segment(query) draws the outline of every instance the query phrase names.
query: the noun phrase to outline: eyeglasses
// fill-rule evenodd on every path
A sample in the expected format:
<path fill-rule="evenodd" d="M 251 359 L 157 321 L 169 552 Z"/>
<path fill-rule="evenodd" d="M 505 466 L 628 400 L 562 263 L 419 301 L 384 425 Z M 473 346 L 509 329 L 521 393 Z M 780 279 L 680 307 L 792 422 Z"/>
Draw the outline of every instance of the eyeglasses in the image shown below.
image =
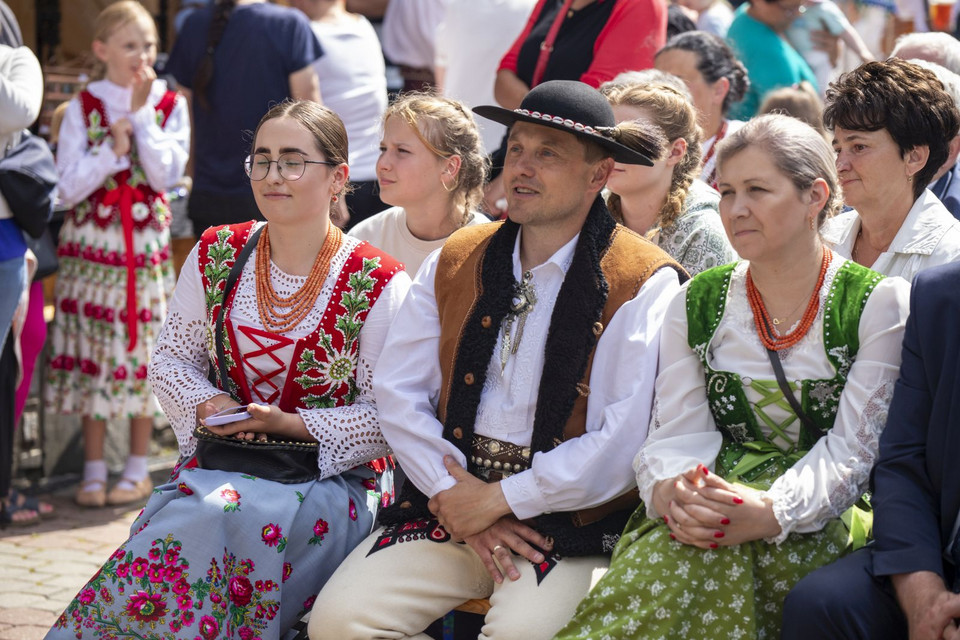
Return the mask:
<path fill-rule="evenodd" d="M 277 160 L 271 160 L 265 154 L 254 154 L 247 157 L 244 161 L 244 168 L 247 175 L 252 181 L 260 181 L 266 178 L 269 172 L 271 164 L 276 163 L 280 177 L 285 180 L 295 181 L 301 178 L 304 173 L 307 164 L 315 164 L 331 166 L 337 166 L 341 163 L 326 161 L 314 161 L 305 159 L 301 154 L 293 152 L 280 154 Z"/>

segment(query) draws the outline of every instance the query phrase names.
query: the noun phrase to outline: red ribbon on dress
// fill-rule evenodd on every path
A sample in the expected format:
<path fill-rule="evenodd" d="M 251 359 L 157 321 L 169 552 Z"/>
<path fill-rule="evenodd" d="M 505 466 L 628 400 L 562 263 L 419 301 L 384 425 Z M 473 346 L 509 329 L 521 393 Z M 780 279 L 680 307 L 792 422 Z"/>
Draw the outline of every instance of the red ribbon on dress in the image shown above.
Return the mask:
<path fill-rule="evenodd" d="M 134 223 L 132 211 L 133 204 L 145 202 L 145 195 L 139 190 L 127 184 L 126 180 L 121 180 L 117 188 L 109 191 L 103 195 L 102 204 L 106 206 L 118 205 L 120 211 L 126 254 L 127 280 L 126 285 L 126 302 L 128 338 L 127 352 L 132 352 L 137 343 L 137 318 L 138 320 L 134 243 L 133 239 Z"/>

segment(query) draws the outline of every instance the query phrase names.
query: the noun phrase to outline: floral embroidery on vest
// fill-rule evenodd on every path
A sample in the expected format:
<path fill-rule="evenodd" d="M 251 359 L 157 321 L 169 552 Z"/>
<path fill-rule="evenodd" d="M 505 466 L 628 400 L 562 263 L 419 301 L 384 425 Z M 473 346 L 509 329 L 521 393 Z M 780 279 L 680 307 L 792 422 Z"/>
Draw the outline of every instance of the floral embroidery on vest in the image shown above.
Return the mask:
<path fill-rule="evenodd" d="M 77 204 L 71 213 L 74 223 L 78 226 L 92 222 L 102 228 L 122 223 L 125 206 L 130 205 L 130 216 L 134 228 L 141 229 L 149 226 L 160 231 L 170 226 L 171 218 L 170 210 L 164 195 L 153 190 L 149 185 L 139 158 L 136 141 L 131 140 L 130 168 L 108 177 L 102 186 L 82 202 Z M 90 148 L 101 146 L 110 134 L 109 123 L 103 102 L 85 90 L 79 97 L 87 129 L 87 143 Z M 158 125 L 163 127 L 172 112 L 176 102 L 176 93 L 168 90 L 155 106 L 155 115 Z"/>
<path fill-rule="evenodd" d="M 317 327 L 309 334 L 297 340 L 290 368 L 282 367 L 275 358 L 276 369 L 257 373 L 274 391 L 261 401 L 275 403 L 286 412 L 300 408 L 333 408 L 353 403 L 357 395 L 356 372 L 359 356 L 359 335 L 367 315 L 388 282 L 403 266 L 364 242 L 354 248 L 340 271 L 329 302 Z M 208 229 L 201 237 L 199 259 L 207 306 L 208 345 L 212 366 L 217 367 L 212 333 L 221 304 L 227 304 L 228 313 L 235 291 L 224 302 L 223 286 L 236 257 L 254 228 L 254 222 Z M 239 353 L 234 331 L 242 333 L 256 345 L 258 354 L 270 356 L 276 349 L 294 342 L 291 338 L 252 327 L 235 327 L 225 322 L 224 340 L 231 395 L 245 403 L 255 401 L 244 371 L 246 354 Z M 268 381 L 288 371 L 283 388 Z"/>
<path fill-rule="evenodd" d="M 201 255 L 206 257 L 201 262 L 201 267 L 207 313 L 206 333 L 208 355 L 219 387 L 224 389 L 224 382 L 220 380 L 219 369 L 216 365 L 216 349 L 214 339 L 214 331 L 216 320 L 223 302 L 223 290 L 231 268 L 236 258 L 253 229 L 253 222 L 207 230 L 201 238 Z M 228 371 L 237 367 L 233 357 L 233 349 L 229 332 L 225 331 L 223 335 L 225 359 Z M 237 397 L 237 387 L 231 378 L 227 391 L 233 396 Z"/>
<path fill-rule="evenodd" d="M 342 397 L 345 405 L 352 403 L 357 395 L 357 388 L 354 374 L 357 364 L 359 348 L 358 340 L 364 319 L 371 306 L 369 295 L 376 287 L 377 282 L 370 274 L 380 266 L 380 257 L 363 258 L 360 269 L 349 274 L 337 305 L 331 305 L 345 310 L 342 315 L 338 315 L 333 323 L 333 332 L 320 336 L 322 355 L 318 360 L 315 349 L 304 349 L 296 366 L 301 375 L 294 380 L 304 391 L 313 390 L 305 395 L 304 403 L 307 408 L 329 408 L 337 405 L 337 398 Z"/>

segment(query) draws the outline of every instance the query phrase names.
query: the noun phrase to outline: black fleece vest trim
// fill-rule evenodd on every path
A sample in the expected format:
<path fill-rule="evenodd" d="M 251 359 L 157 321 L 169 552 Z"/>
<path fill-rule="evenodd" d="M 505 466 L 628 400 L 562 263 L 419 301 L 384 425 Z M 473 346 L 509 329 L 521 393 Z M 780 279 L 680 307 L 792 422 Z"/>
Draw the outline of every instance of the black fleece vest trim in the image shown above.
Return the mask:
<path fill-rule="evenodd" d="M 608 286 L 601 268 L 601 260 L 610 243 L 616 223 L 599 197 L 594 203 L 581 231 L 570 267 L 561 286 L 553 311 L 545 347 L 545 355 L 534 422 L 531 449 L 535 452 L 545 452 L 555 447 L 562 439 L 562 433 L 578 396 L 577 384 L 582 380 L 598 338 L 592 327 L 600 320 L 608 294 Z M 488 366 L 498 342 L 499 328 L 509 309 L 512 289 L 515 285 L 512 256 L 519 227 L 516 223 L 507 221 L 493 236 L 482 258 L 481 273 L 481 293 L 465 325 L 453 371 L 453 380 L 462 380 L 467 373 L 473 373 L 476 383 L 469 385 L 453 385 L 447 404 L 447 416 L 444 426 L 444 438 L 457 445 L 467 458 Z M 484 328 L 480 320 L 490 317 L 489 327 Z M 453 429 L 460 429 L 461 438 L 454 438 Z"/>

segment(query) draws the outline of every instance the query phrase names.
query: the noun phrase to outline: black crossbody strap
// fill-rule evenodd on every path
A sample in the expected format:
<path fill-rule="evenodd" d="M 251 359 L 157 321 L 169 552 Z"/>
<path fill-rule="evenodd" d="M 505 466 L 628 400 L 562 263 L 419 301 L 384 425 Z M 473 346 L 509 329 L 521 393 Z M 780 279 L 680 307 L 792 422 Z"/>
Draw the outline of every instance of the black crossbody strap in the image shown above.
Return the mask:
<path fill-rule="evenodd" d="M 779 357 L 776 351 L 767 348 L 767 354 L 774 371 L 779 387 L 787 401 L 810 435 L 812 435 L 816 441 L 824 435 L 824 431 L 817 426 L 803 411 L 798 401 L 788 383 Z"/>
<path fill-rule="evenodd" d="M 225 392 L 229 388 L 228 375 L 225 358 L 223 331 L 224 317 L 229 294 L 239 278 L 245 264 L 256 245 L 260 236 L 266 225 L 262 225 L 251 234 L 229 272 L 225 285 L 215 328 L 215 340 L 221 384 L 225 387 Z"/>

